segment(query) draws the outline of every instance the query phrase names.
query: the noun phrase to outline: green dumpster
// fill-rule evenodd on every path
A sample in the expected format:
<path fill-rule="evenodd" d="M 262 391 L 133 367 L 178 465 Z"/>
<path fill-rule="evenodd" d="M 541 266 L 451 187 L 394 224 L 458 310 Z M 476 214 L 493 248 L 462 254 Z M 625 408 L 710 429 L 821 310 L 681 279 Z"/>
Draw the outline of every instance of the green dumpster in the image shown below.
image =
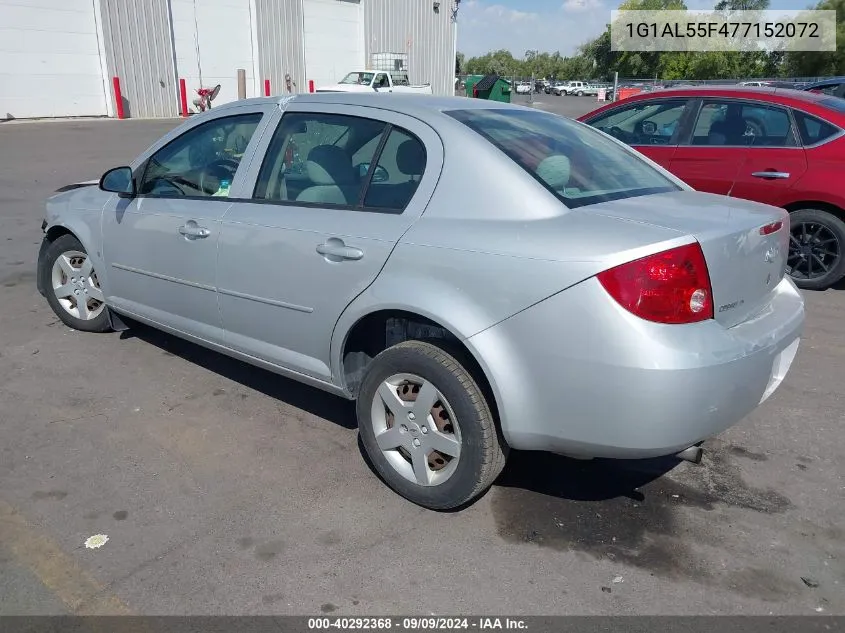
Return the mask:
<path fill-rule="evenodd" d="M 511 83 L 495 74 L 491 74 L 484 76 L 474 75 L 467 78 L 466 83 L 467 97 L 484 99 L 507 103 L 511 103 Z"/>

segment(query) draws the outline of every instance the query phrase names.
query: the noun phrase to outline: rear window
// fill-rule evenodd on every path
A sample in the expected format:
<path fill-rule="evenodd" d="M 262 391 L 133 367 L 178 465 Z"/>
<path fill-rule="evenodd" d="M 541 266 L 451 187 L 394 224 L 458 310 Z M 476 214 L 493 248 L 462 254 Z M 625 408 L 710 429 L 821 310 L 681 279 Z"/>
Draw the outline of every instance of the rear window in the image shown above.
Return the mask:
<path fill-rule="evenodd" d="M 453 110 L 446 113 L 481 135 L 515 162 L 571 208 L 575 208 L 607 201 L 680 190 L 681 188 L 646 162 L 635 153 L 586 125 L 558 116 L 536 111 L 485 109 Z"/>
<path fill-rule="evenodd" d="M 822 99 L 817 103 L 829 109 L 839 112 L 845 112 L 845 99 L 838 97 L 827 97 L 829 98 Z"/>
<path fill-rule="evenodd" d="M 830 138 L 839 132 L 839 128 L 815 117 L 799 111 L 794 111 L 795 118 L 803 145 L 814 145 Z"/>

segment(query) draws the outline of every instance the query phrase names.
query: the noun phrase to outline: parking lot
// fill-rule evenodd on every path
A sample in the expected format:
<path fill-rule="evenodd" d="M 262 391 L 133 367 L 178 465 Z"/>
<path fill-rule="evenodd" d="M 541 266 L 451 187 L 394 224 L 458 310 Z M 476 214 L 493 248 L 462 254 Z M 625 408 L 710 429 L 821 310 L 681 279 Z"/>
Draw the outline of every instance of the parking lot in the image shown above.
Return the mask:
<path fill-rule="evenodd" d="M 98 177 L 108 167 L 124 164 L 179 121 L 91 121 L 0 123 L 0 551 L 0 614 L 87 613 L 190 614 L 817 614 L 845 614 L 845 427 L 841 369 L 845 363 L 845 287 L 807 294 L 807 328 L 792 371 L 776 394 L 738 426 L 709 442 L 701 466 L 663 460 L 629 463 L 581 462 L 550 455 L 512 454 L 506 470 L 488 494 L 460 513 L 434 513 L 405 502 L 377 479 L 360 455 L 352 404 L 147 328 L 98 336 L 65 328 L 35 289 L 35 266 L 44 201 L 58 186 Z M 534 96 L 535 107 L 575 117 L 597 106 L 594 98 Z M 109 536 L 100 549 L 86 549 L 82 543 L 96 533 Z"/>

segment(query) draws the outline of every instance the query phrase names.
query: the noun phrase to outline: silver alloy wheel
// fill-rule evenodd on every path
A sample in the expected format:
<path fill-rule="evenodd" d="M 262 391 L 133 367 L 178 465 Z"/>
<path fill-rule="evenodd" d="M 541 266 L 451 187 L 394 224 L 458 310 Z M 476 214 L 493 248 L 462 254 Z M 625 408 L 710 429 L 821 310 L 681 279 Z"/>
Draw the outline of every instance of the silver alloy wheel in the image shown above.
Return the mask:
<path fill-rule="evenodd" d="M 90 259 L 86 253 L 73 250 L 62 253 L 54 262 L 51 273 L 52 289 L 59 303 L 66 312 L 75 318 L 87 321 L 97 318 L 105 308 L 104 297 L 97 276 Z"/>
<path fill-rule="evenodd" d="M 445 397 L 431 382 L 412 374 L 396 374 L 384 381 L 374 395 L 371 411 L 371 421 L 376 442 L 387 460 L 398 473 L 408 480 L 423 486 L 435 486 L 443 483 L 453 475 L 458 465 L 461 449 L 461 433 L 455 414 Z"/>

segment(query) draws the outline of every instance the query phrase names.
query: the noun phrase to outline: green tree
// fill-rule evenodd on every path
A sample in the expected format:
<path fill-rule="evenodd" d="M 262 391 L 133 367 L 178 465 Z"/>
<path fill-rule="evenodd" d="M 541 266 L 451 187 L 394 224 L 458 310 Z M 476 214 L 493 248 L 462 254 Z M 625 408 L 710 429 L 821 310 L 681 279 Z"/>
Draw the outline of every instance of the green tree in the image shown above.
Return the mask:
<path fill-rule="evenodd" d="M 458 75 L 462 74 L 464 67 L 466 59 L 464 54 L 458 51 L 456 55 L 455 74 Z"/>
<path fill-rule="evenodd" d="M 715 11 L 758 11 L 767 10 L 770 4 L 769 0 L 720 0 L 715 6 Z"/>
<path fill-rule="evenodd" d="M 836 51 L 826 52 L 786 52 L 783 56 L 782 74 L 791 77 L 815 77 L 831 75 L 845 75 L 845 0 L 823 0 L 814 8 L 818 10 L 836 10 Z"/>

